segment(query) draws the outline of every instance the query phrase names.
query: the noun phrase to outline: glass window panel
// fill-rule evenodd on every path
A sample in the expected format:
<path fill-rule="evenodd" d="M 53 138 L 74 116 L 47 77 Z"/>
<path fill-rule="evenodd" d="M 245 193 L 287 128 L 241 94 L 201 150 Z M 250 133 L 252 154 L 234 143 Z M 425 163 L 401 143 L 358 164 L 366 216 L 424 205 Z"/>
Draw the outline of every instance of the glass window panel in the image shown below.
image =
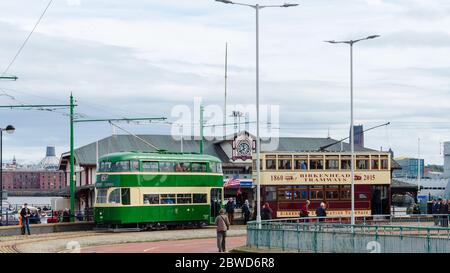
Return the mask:
<path fill-rule="evenodd" d="M 154 162 L 146 161 L 147 162 L 142 162 L 142 168 L 143 172 L 157 172 L 159 171 L 158 162 Z"/>
<path fill-rule="evenodd" d="M 138 171 L 139 171 L 139 161 L 134 160 L 132 161 L 131 162 L 130 170 L 135 172 Z"/>
<path fill-rule="evenodd" d="M 315 200 L 323 200 L 324 198 L 324 194 L 323 187 L 321 186 L 311 186 L 310 189 L 310 199 Z"/>
<path fill-rule="evenodd" d="M 120 199 L 121 193 L 120 189 L 113 189 L 115 190 L 111 191 L 108 197 L 108 203 L 113 204 L 120 204 Z"/>
<path fill-rule="evenodd" d="M 313 170 L 322 170 L 323 168 L 323 157 L 310 157 L 310 169 Z"/>
<path fill-rule="evenodd" d="M 388 169 L 388 158 L 386 157 L 381 157 L 380 161 L 380 165 L 381 169 L 385 170 Z"/>
<path fill-rule="evenodd" d="M 99 189 L 98 188 L 97 193 L 96 203 L 103 204 L 108 202 L 106 202 L 107 200 L 107 189 Z"/>
<path fill-rule="evenodd" d="M 276 170 L 276 157 L 274 156 L 266 156 L 266 170 Z"/>
<path fill-rule="evenodd" d="M 351 186 L 347 185 L 343 186 L 341 186 L 340 189 L 340 199 L 343 200 L 347 200 L 351 199 Z"/>
<path fill-rule="evenodd" d="M 111 165 L 111 171 L 114 172 L 128 172 L 130 169 L 130 161 L 120 161 L 116 162 L 113 162 Z"/>
<path fill-rule="evenodd" d="M 277 190 L 276 192 L 276 187 L 266 187 L 265 189 L 266 195 L 266 199 L 264 200 L 269 201 L 274 201 L 276 200 Z"/>
<path fill-rule="evenodd" d="M 372 156 L 371 165 L 371 169 L 374 170 L 378 170 L 379 168 L 379 162 L 378 158 L 374 159 Z"/>
<path fill-rule="evenodd" d="M 350 157 L 346 158 L 342 158 L 341 161 L 341 169 L 346 170 L 351 169 L 351 161 Z"/>
<path fill-rule="evenodd" d="M 191 171 L 194 172 L 206 172 L 207 170 L 207 163 L 201 162 L 195 162 L 191 163 Z"/>
<path fill-rule="evenodd" d="M 122 188 L 121 191 L 121 195 L 122 205 L 130 205 L 130 189 L 128 188 Z"/>
<path fill-rule="evenodd" d="M 193 194 L 193 203 L 196 204 L 200 204 L 207 203 L 207 194 Z"/>
<path fill-rule="evenodd" d="M 174 204 L 176 203 L 175 194 L 161 194 L 160 196 L 160 200 L 161 204 Z"/>
<path fill-rule="evenodd" d="M 339 169 L 339 162 L 338 158 L 330 158 L 328 159 L 327 157 L 326 162 L 326 169 L 332 170 L 336 170 Z"/>
<path fill-rule="evenodd" d="M 165 161 L 160 161 L 159 164 L 160 172 L 174 172 L 175 168 L 175 162 Z"/>
<path fill-rule="evenodd" d="M 144 194 L 143 197 L 143 203 L 146 204 L 159 204 L 159 194 Z"/>
<path fill-rule="evenodd" d="M 188 162 L 179 162 L 175 164 L 175 171 L 178 172 L 190 172 L 190 163 Z"/>
<path fill-rule="evenodd" d="M 188 204 L 192 203 L 192 194 L 177 194 L 177 204 Z"/>

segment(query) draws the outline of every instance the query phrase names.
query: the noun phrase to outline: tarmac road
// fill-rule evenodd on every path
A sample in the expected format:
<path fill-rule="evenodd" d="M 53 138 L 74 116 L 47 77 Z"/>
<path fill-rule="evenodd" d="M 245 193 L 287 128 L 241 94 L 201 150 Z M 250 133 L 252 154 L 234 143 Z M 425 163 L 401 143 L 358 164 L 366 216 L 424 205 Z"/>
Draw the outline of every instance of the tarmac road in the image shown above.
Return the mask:
<path fill-rule="evenodd" d="M 140 243 L 130 243 L 117 245 L 97 246 L 84 248 L 80 249 L 82 253 L 211 253 L 218 252 L 216 238 L 205 238 L 203 239 L 194 239 L 176 240 Z M 240 236 L 236 237 L 227 237 L 226 240 L 228 250 L 238 247 L 244 246 L 246 243 L 246 236 Z"/>

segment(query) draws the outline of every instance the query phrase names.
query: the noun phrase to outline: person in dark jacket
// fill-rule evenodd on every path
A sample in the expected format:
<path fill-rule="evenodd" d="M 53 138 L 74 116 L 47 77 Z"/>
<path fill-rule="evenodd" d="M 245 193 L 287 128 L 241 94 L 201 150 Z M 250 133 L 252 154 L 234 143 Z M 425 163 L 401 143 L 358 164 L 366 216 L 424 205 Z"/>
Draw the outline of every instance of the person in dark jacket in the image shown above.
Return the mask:
<path fill-rule="evenodd" d="M 245 224 L 249 221 L 251 213 L 250 208 L 249 201 L 247 200 L 246 199 L 242 207 L 242 211 L 244 218 L 244 224 Z"/>
<path fill-rule="evenodd" d="M 271 220 L 272 218 L 272 214 L 273 212 L 268 203 L 266 202 L 263 207 L 261 212 L 261 216 L 262 220 Z"/>
<path fill-rule="evenodd" d="M 31 216 L 31 212 L 29 208 L 28 209 L 27 204 L 26 202 L 20 212 L 20 215 L 22 219 L 22 235 L 25 235 L 27 232 L 29 236 L 30 234 L 29 219 Z"/>
<path fill-rule="evenodd" d="M 233 199 L 234 198 L 229 198 L 229 199 L 226 205 L 225 204 L 225 209 L 228 216 L 229 221 L 231 225 L 233 224 L 234 216 L 235 209 L 236 205 Z"/>
<path fill-rule="evenodd" d="M 439 214 L 440 205 L 440 201 L 442 200 L 436 201 L 434 198 L 433 200 L 432 206 L 431 208 L 432 214 Z M 436 226 L 439 225 L 439 217 L 437 216 L 433 216 L 434 220 L 434 223 Z"/>
<path fill-rule="evenodd" d="M 439 214 L 441 214 L 441 226 L 444 227 L 448 227 L 449 207 L 449 206 L 446 199 L 443 199 L 441 205 L 440 204 Z"/>
<path fill-rule="evenodd" d="M 324 202 L 321 202 L 320 206 L 316 209 L 316 217 L 326 217 L 327 213 L 326 215 L 326 206 Z M 318 220 L 319 222 L 323 222 L 324 220 L 324 218 L 319 218 Z"/>

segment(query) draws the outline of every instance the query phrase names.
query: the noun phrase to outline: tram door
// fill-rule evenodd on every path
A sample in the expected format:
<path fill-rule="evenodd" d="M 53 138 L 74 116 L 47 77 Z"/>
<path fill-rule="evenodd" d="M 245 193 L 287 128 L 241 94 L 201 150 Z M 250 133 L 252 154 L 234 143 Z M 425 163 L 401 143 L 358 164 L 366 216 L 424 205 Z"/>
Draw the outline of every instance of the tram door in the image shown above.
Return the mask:
<path fill-rule="evenodd" d="M 375 186 L 373 187 L 371 204 L 372 210 L 372 215 L 389 214 L 390 212 L 388 193 L 388 188 L 387 186 L 383 186 L 379 185 L 381 186 Z"/>
<path fill-rule="evenodd" d="M 222 206 L 222 200 L 223 202 L 222 193 L 222 189 L 220 188 L 212 188 L 210 194 L 210 205 L 212 222 L 219 214 L 220 210 Z"/>

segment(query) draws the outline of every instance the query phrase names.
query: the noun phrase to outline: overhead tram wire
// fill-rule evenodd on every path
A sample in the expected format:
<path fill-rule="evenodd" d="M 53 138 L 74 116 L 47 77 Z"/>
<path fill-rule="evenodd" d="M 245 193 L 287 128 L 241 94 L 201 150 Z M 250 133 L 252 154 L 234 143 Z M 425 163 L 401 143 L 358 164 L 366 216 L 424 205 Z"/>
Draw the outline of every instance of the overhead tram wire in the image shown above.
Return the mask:
<path fill-rule="evenodd" d="M 34 32 L 39 24 L 46 13 L 51 4 L 52 4 L 53 0 L 50 0 L 45 8 L 39 18 L 35 24 L 33 28 L 26 38 L 22 44 L 19 48 L 17 52 L 6 68 L 1 75 L 2 76 L 3 76 L 7 73 L 18 57 L 29 40 L 31 36 Z"/>
<path fill-rule="evenodd" d="M 113 126 L 118 128 L 122 130 L 136 138 L 140 140 L 148 146 L 158 151 L 159 150 L 161 150 L 156 146 L 154 145 L 140 137 L 129 131 L 121 127 L 116 124 L 115 124 L 111 121 L 108 122 Z"/>

